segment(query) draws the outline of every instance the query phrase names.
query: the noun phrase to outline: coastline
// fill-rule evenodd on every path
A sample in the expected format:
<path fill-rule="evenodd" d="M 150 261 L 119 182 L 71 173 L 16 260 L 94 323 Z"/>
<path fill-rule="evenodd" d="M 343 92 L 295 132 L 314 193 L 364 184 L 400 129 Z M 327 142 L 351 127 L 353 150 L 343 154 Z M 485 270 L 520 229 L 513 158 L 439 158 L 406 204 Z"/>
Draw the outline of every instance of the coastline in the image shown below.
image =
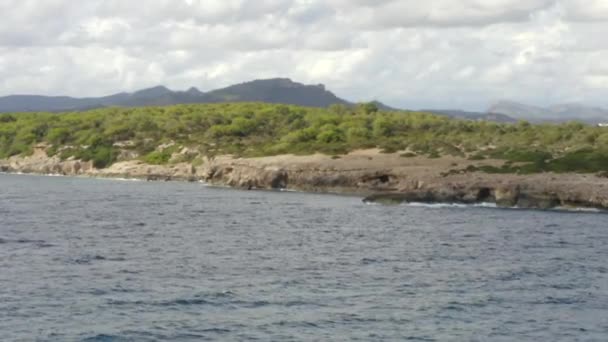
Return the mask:
<path fill-rule="evenodd" d="M 7 173 L 39 174 L 156 181 L 177 181 L 202 182 L 212 186 L 223 186 L 242 189 L 267 189 L 350 195 L 363 197 L 366 202 L 388 204 L 411 203 L 428 203 L 465 204 L 495 203 L 497 207 L 531 209 L 579 208 L 607 210 L 608 206 L 608 179 L 592 174 L 558 174 L 548 173 L 524 175 L 508 174 L 493 174 L 463 171 L 469 166 L 498 165 L 503 161 L 497 160 L 474 161 L 455 157 L 430 158 L 420 157 L 406 158 L 396 153 L 384 154 L 374 149 L 357 151 L 341 156 L 330 156 L 318 154 L 306 156 L 284 155 L 254 158 L 237 158 L 230 156 L 218 156 L 214 158 L 204 158 L 203 164 L 180 163 L 164 165 L 150 165 L 137 160 L 120 161 L 107 168 L 97 170 L 91 163 L 78 160 L 61 160 L 57 157 L 49 157 L 44 150 L 38 149 L 30 156 L 0 160 L 0 171 Z"/>

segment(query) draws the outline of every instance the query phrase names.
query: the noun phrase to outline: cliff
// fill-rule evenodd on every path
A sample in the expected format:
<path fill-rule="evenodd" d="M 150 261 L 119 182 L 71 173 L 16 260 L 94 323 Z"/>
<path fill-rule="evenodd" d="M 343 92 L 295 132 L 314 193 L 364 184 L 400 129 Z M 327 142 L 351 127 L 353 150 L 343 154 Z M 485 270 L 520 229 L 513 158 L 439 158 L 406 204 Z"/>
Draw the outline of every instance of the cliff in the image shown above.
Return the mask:
<path fill-rule="evenodd" d="M 288 189 L 315 192 L 345 193 L 366 196 L 365 201 L 385 203 L 424 202 L 468 203 L 491 202 L 503 207 L 537 208 L 572 207 L 608 208 L 608 178 L 591 174 L 554 174 L 548 173 L 528 175 L 502 174 L 493 174 L 461 171 L 479 162 L 461 158 L 445 157 L 434 159 L 419 157 L 405 158 L 397 154 L 383 154 L 376 150 L 357 151 L 340 157 L 332 157 L 324 155 L 299 156 L 287 155 L 258 158 L 234 158 L 228 155 L 205 160 L 198 167 L 188 163 L 180 163 L 168 165 L 149 165 L 137 160 L 123 161 L 104 169 L 95 169 L 91 163 L 77 160 L 61 160 L 57 157 L 48 157 L 42 148 L 37 148 L 32 156 L 24 157 L 14 157 L 0 161 L 0 171 L 45 174 L 58 174 L 79 176 L 135 178 L 153 180 L 201 181 L 216 185 L 223 185 L 246 189 Z"/>

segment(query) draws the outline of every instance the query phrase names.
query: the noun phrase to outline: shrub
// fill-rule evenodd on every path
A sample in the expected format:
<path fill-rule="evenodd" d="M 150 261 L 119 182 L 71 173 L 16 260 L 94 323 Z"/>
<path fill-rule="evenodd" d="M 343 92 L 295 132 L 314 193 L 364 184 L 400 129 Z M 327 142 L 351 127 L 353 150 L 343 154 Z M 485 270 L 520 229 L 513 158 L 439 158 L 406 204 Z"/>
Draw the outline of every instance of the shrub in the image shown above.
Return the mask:
<path fill-rule="evenodd" d="M 433 152 L 429 153 L 428 157 L 432 159 L 440 158 L 440 156 L 439 152 L 435 151 L 431 151 Z"/>
<path fill-rule="evenodd" d="M 528 123 L 508 124 L 456 120 L 421 112 L 387 112 L 368 106 L 351 107 L 335 106 L 328 109 L 257 103 L 222 103 L 218 104 L 193 104 L 162 107 L 120 108 L 107 108 L 81 112 L 56 114 L 38 113 L 0 114 L 0 158 L 31 153 L 34 145 L 41 141 L 52 146 L 50 153 L 58 151 L 61 158 L 75 156 L 94 161 L 98 166 L 111 165 L 119 151 L 113 146 L 116 142 L 128 140 L 134 144 L 122 147 L 139 153 L 145 161 L 157 164 L 164 164 L 170 161 L 172 151 L 157 151 L 160 144 L 172 141 L 179 146 L 199 146 L 203 156 L 212 156 L 230 153 L 246 156 L 260 156 L 284 153 L 307 154 L 322 152 L 331 155 L 344 153 L 360 148 L 380 148 L 385 152 L 412 151 L 421 156 L 453 155 L 457 156 L 470 155 L 470 159 L 494 158 L 514 162 L 497 170 L 485 169 L 493 172 L 509 170 L 513 172 L 592 172 L 607 168 L 608 134 L 605 129 L 577 123 L 536 125 Z M 481 151 L 479 146 L 497 146 L 494 150 Z M 414 157 L 406 153 L 403 157 Z"/>
<path fill-rule="evenodd" d="M 472 155 L 467 158 L 469 160 L 476 161 L 481 160 L 485 160 L 486 158 L 483 154 L 479 153 L 477 153 Z"/>
<path fill-rule="evenodd" d="M 116 159 L 117 155 L 116 151 L 111 146 L 103 145 L 95 145 L 84 149 L 70 150 L 63 151 L 60 156 L 61 159 L 65 159 L 71 156 L 84 161 L 93 161 L 93 165 L 97 168 L 104 168 L 111 165 Z"/>
<path fill-rule="evenodd" d="M 114 162 L 116 158 L 115 151 L 110 147 L 105 146 L 101 146 L 96 148 L 93 153 L 93 165 L 97 168 L 104 168 L 110 165 Z"/>
<path fill-rule="evenodd" d="M 142 160 L 147 163 L 149 164 L 156 165 L 163 165 L 168 163 L 171 158 L 172 154 L 165 150 L 161 151 L 155 151 L 151 152 L 143 157 Z"/>
<path fill-rule="evenodd" d="M 608 151 L 585 149 L 566 154 L 549 162 L 546 168 L 550 171 L 557 172 L 596 172 L 608 170 Z"/>
<path fill-rule="evenodd" d="M 401 157 L 408 158 L 416 157 L 417 155 L 416 153 L 410 152 L 407 152 L 400 154 Z"/>

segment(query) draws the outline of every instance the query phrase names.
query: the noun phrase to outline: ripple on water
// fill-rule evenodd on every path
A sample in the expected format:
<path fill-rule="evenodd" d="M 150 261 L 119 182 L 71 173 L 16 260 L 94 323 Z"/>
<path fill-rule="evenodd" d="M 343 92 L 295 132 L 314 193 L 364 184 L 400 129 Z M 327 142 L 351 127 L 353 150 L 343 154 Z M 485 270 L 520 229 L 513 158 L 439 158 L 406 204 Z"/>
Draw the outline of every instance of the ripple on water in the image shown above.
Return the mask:
<path fill-rule="evenodd" d="M 69 258 L 68 263 L 76 264 L 81 265 L 88 265 L 93 263 L 94 262 L 103 261 L 107 260 L 107 258 L 103 256 L 99 255 L 83 255 L 83 256 L 75 258 Z"/>
<path fill-rule="evenodd" d="M 0 244 L 5 244 L 26 245 L 31 245 L 38 249 L 56 247 L 56 245 L 52 243 L 50 243 L 44 240 L 28 239 L 24 239 L 24 238 L 12 240 L 10 239 L 0 238 Z"/>
<path fill-rule="evenodd" d="M 82 339 L 83 342 L 116 342 L 129 341 L 126 337 L 115 335 L 100 334 Z"/>
<path fill-rule="evenodd" d="M 9 212 L 9 219 L 0 218 L 0 330 L 4 341 L 151 341 L 318 340 L 401 341 L 530 340 L 563 342 L 576 340 L 605 341 L 608 282 L 608 233 L 604 214 L 528 210 L 522 211 L 456 206 L 366 206 L 358 198 L 275 192 L 242 192 L 178 183 L 117 182 L 87 179 L 0 176 L 0 212 Z"/>

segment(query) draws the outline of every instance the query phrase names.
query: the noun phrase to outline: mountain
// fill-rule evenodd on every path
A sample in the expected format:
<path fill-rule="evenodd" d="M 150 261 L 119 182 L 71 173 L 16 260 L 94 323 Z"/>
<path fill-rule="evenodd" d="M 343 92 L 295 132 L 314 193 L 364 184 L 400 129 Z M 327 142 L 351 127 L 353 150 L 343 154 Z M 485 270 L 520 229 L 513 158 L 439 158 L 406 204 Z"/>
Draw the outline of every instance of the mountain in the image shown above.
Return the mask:
<path fill-rule="evenodd" d="M 489 121 L 503 123 L 510 123 L 517 122 L 518 120 L 507 115 L 498 113 L 490 113 L 474 112 L 459 110 L 453 110 L 447 109 L 435 110 L 431 109 L 429 110 L 423 110 L 423 111 L 446 116 L 454 118 L 477 121 Z"/>
<path fill-rule="evenodd" d="M 131 93 L 119 93 L 109 96 L 80 98 L 60 96 L 16 95 L 0 97 L 0 112 L 25 112 L 48 111 L 52 112 L 75 111 L 114 106 L 130 107 L 201 103 L 238 102 L 259 102 L 288 104 L 312 107 L 327 107 L 333 104 L 340 104 L 350 106 L 355 104 L 335 95 L 321 84 L 309 85 L 295 82 L 287 78 L 274 78 L 250 81 L 207 92 L 203 92 L 193 87 L 185 91 L 174 91 L 164 86 L 158 86 L 141 90 Z M 559 122 L 575 120 L 593 124 L 608 122 L 608 110 L 579 104 L 561 104 L 545 108 L 509 101 L 500 101 L 491 106 L 487 112 L 475 112 L 447 109 L 425 111 L 456 118 L 478 121 L 491 121 L 508 123 L 523 119 L 533 122 Z M 395 111 L 400 110 L 376 101 L 372 101 L 380 110 Z"/>
<path fill-rule="evenodd" d="M 276 79 L 256 80 L 231 86 L 205 93 L 193 87 L 185 91 L 173 91 L 163 86 L 159 86 L 130 93 L 121 93 L 109 96 L 96 98 L 76 98 L 63 96 L 57 97 L 30 95 L 16 95 L 0 97 L 0 112 L 67 111 L 96 108 L 111 106 L 145 106 L 199 103 L 236 102 L 257 102 L 280 103 L 314 107 L 326 107 L 332 104 L 340 104 L 351 105 L 351 103 L 338 97 L 321 85 L 307 85 L 295 82 L 286 78 L 274 78 Z M 378 103 L 380 107 L 388 107 Z"/>
<path fill-rule="evenodd" d="M 403 111 L 403 109 L 401 109 L 389 106 L 383 103 L 376 100 L 374 100 L 369 102 L 369 103 L 374 104 L 379 110 L 384 111 Z"/>
<path fill-rule="evenodd" d="M 491 106 L 487 112 L 504 114 L 519 119 L 524 119 L 533 122 L 554 122 L 579 121 L 594 124 L 608 122 L 608 110 L 602 108 L 587 106 L 580 104 L 560 104 L 548 107 L 541 107 L 528 105 L 511 101 L 499 101 Z"/>
<path fill-rule="evenodd" d="M 349 104 L 349 102 L 339 98 L 331 92 L 326 90 L 324 85 L 306 85 L 298 83 L 286 78 L 275 78 L 277 79 L 257 80 L 234 85 L 221 89 L 211 91 L 206 94 L 212 102 L 249 102 L 256 101 L 272 103 L 284 103 L 304 106 L 319 107 L 326 107 L 332 104 Z"/>
<path fill-rule="evenodd" d="M 13 95 L 0 98 L 0 112 L 23 112 L 46 111 L 52 111 L 73 110 L 87 107 L 93 102 L 86 98 L 80 99 L 62 96 L 52 97 L 32 95 Z"/>

